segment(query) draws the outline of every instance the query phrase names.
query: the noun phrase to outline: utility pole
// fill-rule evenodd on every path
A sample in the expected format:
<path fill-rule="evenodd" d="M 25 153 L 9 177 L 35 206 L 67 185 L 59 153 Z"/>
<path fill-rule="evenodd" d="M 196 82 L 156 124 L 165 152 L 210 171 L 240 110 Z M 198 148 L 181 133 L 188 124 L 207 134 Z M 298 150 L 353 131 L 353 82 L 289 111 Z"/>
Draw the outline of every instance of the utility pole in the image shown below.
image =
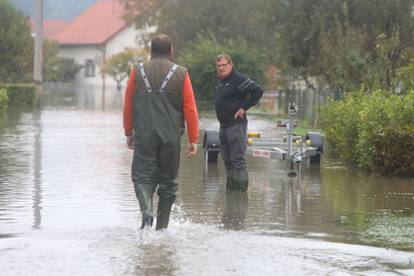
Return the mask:
<path fill-rule="evenodd" d="M 35 84 L 41 86 L 43 78 L 42 76 L 43 52 L 43 0 L 35 0 L 35 27 L 34 60 L 34 73 L 33 77 Z"/>

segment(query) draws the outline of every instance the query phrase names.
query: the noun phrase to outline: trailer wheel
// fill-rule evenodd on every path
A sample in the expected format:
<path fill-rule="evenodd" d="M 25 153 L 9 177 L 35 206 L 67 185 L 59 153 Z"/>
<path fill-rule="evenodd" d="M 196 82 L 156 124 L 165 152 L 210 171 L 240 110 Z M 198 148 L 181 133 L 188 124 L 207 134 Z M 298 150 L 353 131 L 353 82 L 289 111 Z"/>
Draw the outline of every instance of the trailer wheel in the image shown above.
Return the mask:
<path fill-rule="evenodd" d="M 307 133 L 305 138 L 311 142 L 310 145 L 311 146 L 317 149 L 317 153 L 315 155 L 311 156 L 310 157 L 310 163 L 313 164 L 320 164 L 321 160 L 321 156 L 323 152 L 323 144 L 322 137 L 320 133 L 321 132 L 307 132 Z"/>
<path fill-rule="evenodd" d="M 203 142 L 204 154 L 205 162 L 212 163 L 216 163 L 218 159 L 218 154 L 220 150 L 219 132 L 216 130 L 205 130 L 205 132 Z"/>
<path fill-rule="evenodd" d="M 220 152 L 216 151 L 210 151 L 206 148 L 204 148 L 204 154 L 205 162 L 210 163 L 216 163 L 218 160 L 218 153 Z"/>

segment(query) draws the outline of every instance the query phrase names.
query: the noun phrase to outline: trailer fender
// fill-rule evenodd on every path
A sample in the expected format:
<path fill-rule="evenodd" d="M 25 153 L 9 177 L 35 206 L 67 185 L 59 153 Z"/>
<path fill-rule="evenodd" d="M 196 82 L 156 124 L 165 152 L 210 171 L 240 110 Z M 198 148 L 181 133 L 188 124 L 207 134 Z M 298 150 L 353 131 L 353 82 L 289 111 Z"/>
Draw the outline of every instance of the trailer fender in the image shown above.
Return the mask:
<path fill-rule="evenodd" d="M 323 143 L 322 136 L 320 132 L 307 132 L 305 139 L 310 141 L 310 146 L 311 146 L 317 149 L 317 154 L 313 156 L 310 157 L 310 163 L 313 164 L 319 164 L 321 160 L 321 155 L 323 152 Z"/>
<path fill-rule="evenodd" d="M 219 130 L 207 129 L 204 132 L 203 144 L 205 161 L 210 163 L 213 162 L 217 162 L 218 156 L 220 149 Z"/>

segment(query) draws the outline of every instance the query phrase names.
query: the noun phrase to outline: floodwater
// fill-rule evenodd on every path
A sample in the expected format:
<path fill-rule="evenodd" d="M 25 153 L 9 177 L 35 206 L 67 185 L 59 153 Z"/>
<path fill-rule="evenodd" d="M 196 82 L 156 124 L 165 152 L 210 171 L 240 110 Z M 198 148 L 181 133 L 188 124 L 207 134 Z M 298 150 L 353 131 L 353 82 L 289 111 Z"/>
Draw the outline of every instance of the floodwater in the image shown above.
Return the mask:
<path fill-rule="evenodd" d="M 165 231 L 139 231 L 140 215 L 130 178 L 131 151 L 126 148 L 122 125 L 122 93 L 114 91 L 96 91 L 88 88 L 60 90 L 49 88 L 44 93 L 40 110 L 9 110 L 0 114 L 0 275 L 414 275 L 414 179 L 371 176 L 348 170 L 336 161 L 324 156 L 320 166 L 303 165 L 299 177 L 292 179 L 287 177 L 288 166 L 280 161 L 247 157 L 250 185 L 248 193 L 227 193 L 225 187 L 225 174 L 222 161 L 204 166 L 202 149 L 193 159 L 182 158 L 179 179 L 179 191 L 169 228 Z M 278 135 L 273 122 L 260 117 L 250 116 L 249 128 L 270 135 Z M 201 113 L 201 129 L 218 127 L 212 113 Z"/>

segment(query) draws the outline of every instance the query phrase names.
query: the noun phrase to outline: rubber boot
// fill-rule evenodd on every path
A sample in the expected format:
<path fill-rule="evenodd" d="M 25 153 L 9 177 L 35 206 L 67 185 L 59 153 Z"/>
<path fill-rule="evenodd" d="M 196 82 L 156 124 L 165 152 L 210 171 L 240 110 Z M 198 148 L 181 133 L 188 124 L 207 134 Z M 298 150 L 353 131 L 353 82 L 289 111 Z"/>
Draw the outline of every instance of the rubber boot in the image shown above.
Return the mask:
<path fill-rule="evenodd" d="M 147 185 L 141 185 L 134 183 L 135 192 L 138 200 L 139 202 L 140 208 L 142 215 L 142 220 L 141 229 L 146 228 L 151 228 L 153 224 L 153 196 L 154 192 L 153 188 Z"/>
<path fill-rule="evenodd" d="M 160 230 L 165 229 L 168 227 L 170 216 L 172 205 L 174 201 L 175 200 L 160 198 L 159 203 L 158 201 L 157 217 L 156 226 L 156 230 Z"/>
<path fill-rule="evenodd" d="M 235 182 L 235 170 L 227 170 L 226 173 L 226 189 L 229 190 L 236 190 L 237 188 Z"/>
<path fill-rule="evenodd" d="M 148 229 L 152 227 L 153 223 L 153 217 L 152 215 L 144 214 L 143 212 L 142 217 L 142 221 L 140 229 L 144 229 L 144 228 Z"/>
<path fill-rule="evenodd" d="M 246 169 L 239 169 L 241 170 L 237 170 L 235 174 L 235 182 L 236 190 L 243 192 L 246 192 L 248 189 L 248 171 L 247 173 Z"/>

